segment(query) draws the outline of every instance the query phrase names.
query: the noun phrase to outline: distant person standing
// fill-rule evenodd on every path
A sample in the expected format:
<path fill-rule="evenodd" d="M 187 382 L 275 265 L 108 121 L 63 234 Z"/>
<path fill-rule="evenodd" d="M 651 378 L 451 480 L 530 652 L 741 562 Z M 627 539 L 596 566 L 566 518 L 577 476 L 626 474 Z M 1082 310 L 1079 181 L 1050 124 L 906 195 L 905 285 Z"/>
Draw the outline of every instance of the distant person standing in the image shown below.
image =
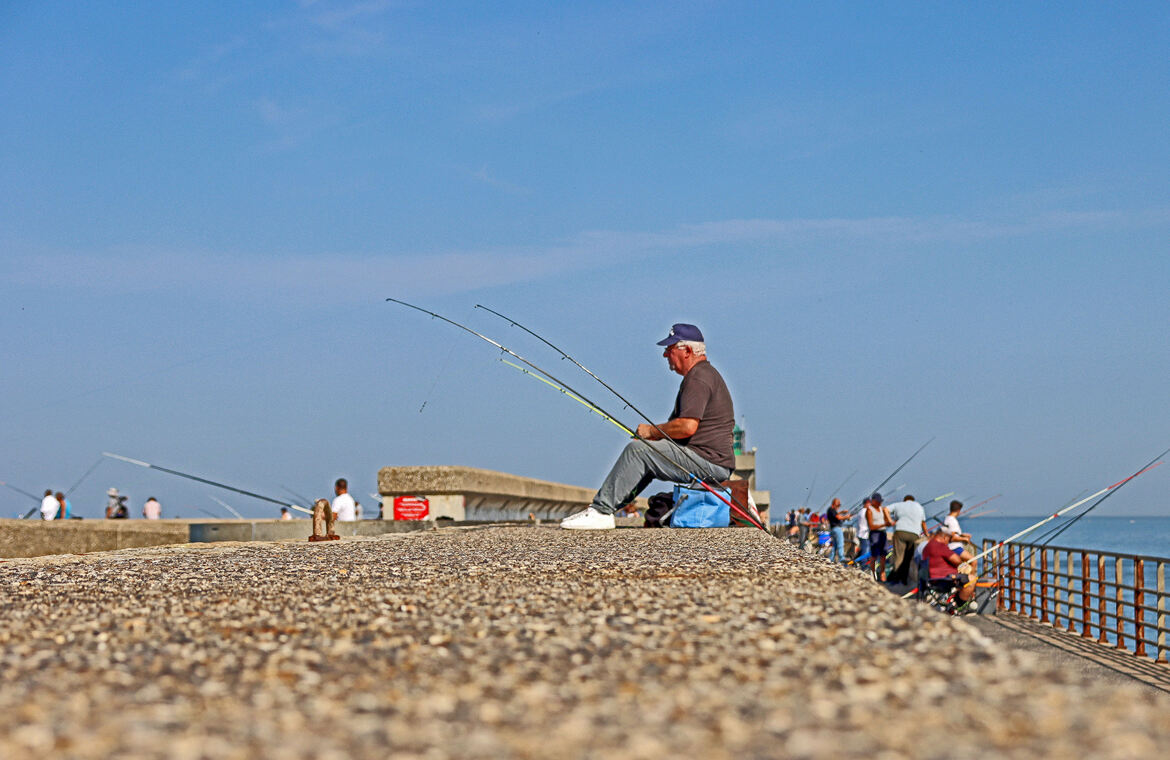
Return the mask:
<path fill-rule="evenodd" d="M 849 517 L 849 513 L 842 511 L 840 498 L 834 498 L 831 503 L 826 513 L 826 519 L 828 523 L 830 532 L 832 549 L 831 560 L 840 563 L 845 563 L 844 532 L 844 523 Z"/>
<path fill-rule="evenodd" d="M 145 503 L 143 509 L 143 515 L 146 520 L 156 520 L 161 519 L 161 505 L 152 495 Z"/>
<path fill-rule="evenodd" d="M 894 568 L 889 577 L 888 583 L 904 585 L 908 583 L 910 566 L 914 559 L 916 543 L 920 535 L 928 533 L 924 509 L 911 495 L 907 495 L 902 502 L 896 504 L 889 512 L 894 520 L 893 557 Z"/>
<path fill-rule="evenodd" d="M 107 492 L 108 499 L 105 509 L 105 515 L 106 519 L 114 519 L 119 503 L 119 491 L 115 488 L 111 487 Z"/>
<path fill-rule="evenodd" d="M 42 520 L 48 521 L 56 519 L 61 508 L 61 504 L 54 495 L 52 489 L 46 489 L 41 504 L 40 509 Z"/>
<path fill-rule="evenodd" d="M 356 504 L 353 498 L 348 492 L 348 484 L 346 478 L 339 478 L 335 483 L 335 492 L 336 496 L 332 503 L 331 507 L 336 520 L 342 522 L 356 521 Z"/>

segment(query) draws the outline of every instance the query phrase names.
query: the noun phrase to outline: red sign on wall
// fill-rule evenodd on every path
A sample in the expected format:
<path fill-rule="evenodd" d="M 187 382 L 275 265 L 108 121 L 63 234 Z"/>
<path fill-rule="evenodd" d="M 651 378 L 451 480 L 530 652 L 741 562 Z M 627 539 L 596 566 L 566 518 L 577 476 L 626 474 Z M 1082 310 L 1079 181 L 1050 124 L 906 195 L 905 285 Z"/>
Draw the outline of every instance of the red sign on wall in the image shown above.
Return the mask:
<path fill-rule="evenodd" d="M 394 498 L 393 505 L 393 520 L 423 520 L 429 515 L 429 502 L 427 498 L 415 496 L 399 496 Z"/>

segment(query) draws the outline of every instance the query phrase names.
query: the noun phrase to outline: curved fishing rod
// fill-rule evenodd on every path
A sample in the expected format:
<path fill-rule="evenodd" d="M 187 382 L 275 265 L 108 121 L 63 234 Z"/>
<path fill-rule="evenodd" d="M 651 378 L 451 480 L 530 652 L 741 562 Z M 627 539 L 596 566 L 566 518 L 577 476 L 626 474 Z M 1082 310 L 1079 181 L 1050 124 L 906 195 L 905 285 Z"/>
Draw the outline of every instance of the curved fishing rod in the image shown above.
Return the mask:
<path fill-rule="evenodd" d="M 264 501 L 295 509 L 305 513 L 312 514 L 312 510 L 300 506 L 290 502 L 275 499 L 204 478 L 112 453 L 103 452 L 103 456 L 115 459 L 146 468 L 154 469 L 198 482 L 217 487 Z"/>
<path fill-rule="evenodd" d="M 494 340 L 453 320 L 436 313 L 395 298 L 385 299 L 439 319 L 471 334 L 509 354 L 546 377 L 587 404 L 601 411 L 602 407 L 560 379 Z M 744 506 L 732 497 L 730 501 L 707 484 L 704 479 L 697 476 L 690 467 L 685 466 L 666 454 L 651 447 L 651 450 L 682 471 L 695 482 L 712 493 L 752 525 L 766 532 L 766 527 L 757 519 L 752 517 Z M 592 376 L 659 432 L 672 445 L 679 449 L 684 448 L 664 433 L 658 426 L 607 384 L 562 351 L 531 331 L 497 312 L 493 313 L 523 329 L 538 338 Z M 632 437 L 638 440 L 643 440 L 635 431 L 631 431 Z M 604 414 L 612 419 L 612 415 Z"/>
<path fill-rule="evenodd" d="M 855 509 L 861 505 L 864 501 L 865 497 L 872 493 L 879 492 L 882 487 L 892 479 L 935 439 L 933 435 L 928 441 L 921 446 L 906 460 L 879 484 L 850 507 L 848 511 Z"/>
<path fill-rule="evenodd" d="M 858 470 L 856 470 L 848 476 L 829 496 L 821 506 L 819 510 L 823 511 L 831 501 L 850 479 L 858 473 Z"/>
<path fill-rule="evenodd" d="M 27 519 L 37 511 L 42 500 L 42 498 L 8 483 L 0 481 L 0 484 L 10 489 L 27 497 L 36 502 L 36 505 L 20 516 L 20 519 Z"/>
<path fill-rule="evenodd" d="M 482 309 L 504 320 L 534 337 L 559 354 L 564 360 L 568 360 L 594 379 L 621 401 L 632 411 L 643 419 L 661 435 L 663 440 L 667 441 L 676 448 L 680 450 L 684 448 L 664 432 L 658 424 L 610 385 L 566 352 L 532 330 L 509 317 L 481 304 L 476 304 L 476 308 Z M 729 501 L 699 478 L 677 462 L 671 462 L 684 471 L 698 483 L 737 511 L 750 523 L 762 530 L 767 530 L 762 523 L 748 516 L 746 507 L 733 498 Z M 557 378 L 530 364 L 553 380 Z M 716 480 L 710 473 L 706 473 L 706 477 L 714 481 Z M 644 440 L 634 432 L 634 437 L 640 440 Z"/>
<path fill-rule="evenodd" d="M 590 411 L 598 415 L 632 437 L 637 437 L 633 430 L 598 408 L 569 391 L 546 378 L 500 357 L 499 361 L 555 389 L 586 407 Z"/>

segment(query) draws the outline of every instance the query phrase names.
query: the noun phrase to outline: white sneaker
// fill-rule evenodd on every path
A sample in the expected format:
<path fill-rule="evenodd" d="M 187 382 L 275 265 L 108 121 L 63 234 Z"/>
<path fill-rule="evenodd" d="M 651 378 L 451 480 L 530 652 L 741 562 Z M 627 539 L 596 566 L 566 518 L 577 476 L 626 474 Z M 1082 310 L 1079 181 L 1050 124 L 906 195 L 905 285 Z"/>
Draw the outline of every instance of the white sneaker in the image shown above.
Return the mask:
<path fill-rule="evenodd" d="M 562 529 L 587 530 L 605 530 L 616 528 L 613 514 L 604 514 L 590 507 L 583 511 L 563 519 L 560 524 Z"/>

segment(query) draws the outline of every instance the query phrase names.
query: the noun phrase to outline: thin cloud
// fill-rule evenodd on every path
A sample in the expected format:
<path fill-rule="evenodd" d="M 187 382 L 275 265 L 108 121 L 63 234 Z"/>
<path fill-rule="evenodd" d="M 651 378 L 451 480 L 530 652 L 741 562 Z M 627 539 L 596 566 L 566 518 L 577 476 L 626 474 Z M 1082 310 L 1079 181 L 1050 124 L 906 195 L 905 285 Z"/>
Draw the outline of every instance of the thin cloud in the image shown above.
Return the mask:
<path fill-rule="evenodd" d="M 912 218 L 733 219 L 684 225 L 653 233 L 609 230 L 586 231 L 562 242 L 541 246 L 519 246 L 432 252 L 342 253 L 317 255 L 244 255 L 124 249 L 94 254 L 17 255 L 0 272 L 8 280 L 22 286 L 50 282 L 59 287 L 101 287 L 120 294 L 199 288 L 215 293 L 257 297 L 267 293 L 310 301 L 325 293 L 355 301 L 376 299 L 392 292 L 446 294 L 519 283 L 542 281 L 605 268 L 633 259 L 666 255 L 677 256 L 721 246 L 764 247 L 778 252 L 804 250 L 822 243 L 847 242 L 869 256 L 879 250 L 921 244 L 965 244 L 1051 233 L 1149 228 L 1170 225 L 1170 208 L 1133 212 L 1053 212 L 1019 220 L 973 220 L 950 217 Z"/>

